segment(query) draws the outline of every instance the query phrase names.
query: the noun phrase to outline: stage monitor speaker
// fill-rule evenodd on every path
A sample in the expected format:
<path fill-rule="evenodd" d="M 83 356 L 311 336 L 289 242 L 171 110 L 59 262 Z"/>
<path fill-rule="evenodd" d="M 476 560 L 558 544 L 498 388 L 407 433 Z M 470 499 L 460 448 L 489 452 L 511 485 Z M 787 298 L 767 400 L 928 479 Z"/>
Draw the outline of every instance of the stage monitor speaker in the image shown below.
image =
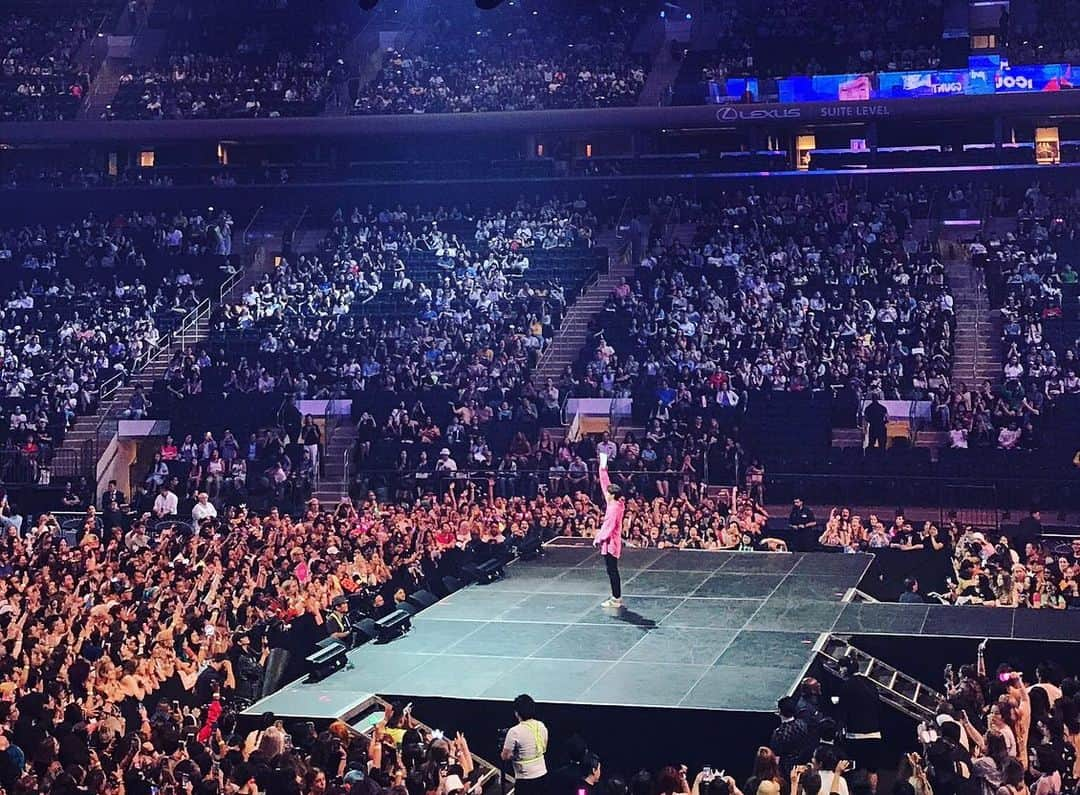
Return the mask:
<path fill-rule="evenodd" d="M 476 578 L 478 583 L 485 584 L 489 584 L 498 580 L 504 576 L 504 571 L 505 561 L 499 558 L 492 558 L 481 563 L 476 569 Z"/>
<path fill-rule="evenodd" d="M 378 636 L 378 628 L 375 620 L 368 618 L 364 618 L 354 626 L 357 643 L 363 643 L 371 640 L 375 640 Z"/>
<path fill-rule="evenodd" d="M 462 582 L 453 576 L 446 576 L 442 578 L 442 585 L 447 595 L 455 592 L 462 587 Z"/>
<path fill-rule="evenodd" d="M 436 603 L 438 599 L 434 594 L 426 590 L 420 590 L 407 597 L 407 601 L 416 607 L 417 610 L 422 610 Z"/>
<path fill-rule="evenodd" d="M 379 643 L 386 643 L 408 632 L 411 628 L 411 614 L 401 609 L 397 609 L 386 616 L 376 621 Z"/>
<path fill-rule="evenodd" d="M 317 682 L 332 673 L 345 667 L 346 663 L 346 646 L 336 639 L 326 638 L 318 644 L 316 650 L 305 658 L 308 666 L 308 682 Z"/>
<path fill-rule="evenodd" d="M 515 542 L 511 548 L 512 552 L 521 558 L 526 559 L 532 559 L 538 557 L 542 557 L 543 553 L 542 541 L 538 534 L 530 534 Z"/>

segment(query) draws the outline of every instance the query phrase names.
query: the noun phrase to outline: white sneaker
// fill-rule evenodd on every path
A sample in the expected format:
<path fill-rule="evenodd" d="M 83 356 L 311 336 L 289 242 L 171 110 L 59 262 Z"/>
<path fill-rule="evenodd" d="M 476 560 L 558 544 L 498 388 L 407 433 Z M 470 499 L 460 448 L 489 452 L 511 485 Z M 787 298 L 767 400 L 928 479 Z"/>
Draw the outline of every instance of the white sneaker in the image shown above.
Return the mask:
<path fill-rule="evenodd" d="M 604 608 L 620 608 L 623 606 L 623 602 L 621 598 L 617 598 L 612 597 L 602 602 L 601 607 Z"/>

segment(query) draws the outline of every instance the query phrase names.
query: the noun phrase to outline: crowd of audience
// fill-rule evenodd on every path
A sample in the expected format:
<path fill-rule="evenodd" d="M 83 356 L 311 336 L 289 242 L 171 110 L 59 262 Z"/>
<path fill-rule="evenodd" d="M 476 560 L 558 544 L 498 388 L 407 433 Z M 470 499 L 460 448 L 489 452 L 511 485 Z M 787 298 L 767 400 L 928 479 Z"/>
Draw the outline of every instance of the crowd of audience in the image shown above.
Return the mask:
<path fill-rule="evenodd" d="M 215 322 L 221 329 L 254 329 L 260 334 L 255 362 L 239 361 L 225 379 L 225 392 L 292 392 L 301 397 L 368 391 L 407 392 L 424 387 L 453 387 L 471 410 L 518 393 L 571 299 L 557 272 L 537 266 L 539 253 L 587 251 L 597 222 L 583 200 L 531 203 L 522 201 L 509 211 L 369 209 L 337 213 L 319 253 L 292 257 L 248 291 Z M 444 230 L 455 226 L 461 234 Z"/>
<path fill-rule="evenodd" d="M 506 7 L 477 21 L 458 19 L 445 7 L 435 6 L 424 45 L 385 53 L 383 67 L 373 81 L 359 87 L 351 112 L 358 114 L 447 113 L 605 107 L 634 105 L 645 82 L 648 62 L 630 52 L 641 3 L 624 2 L 616 4 L 581 4 L 525 2 Z"/>
<path fill-rule="evenodd" d="M 271 51 L 255 50 L 238 54 L 211 54 L 199 52 L 170 56 L 165 64 L 142 68 L 133 68 L 122 76 L 117 94 L 105 116 L 110 119 L 244 118 L 318 115 L 325 105 L 332 85 L 344 80 L 344 66 L 337 58 L 347 31 L 336 27 L 328 27 L 318 32 L 318 42 L 306 51 L 275 49 Z"/>
<path fill-rule="evenodd" d="M 938 0 L 922 0 L 914 5 L 898 1 L 876 3 L 865 0 L 833 0 L 829 2 L 807 2 L 803 0 L 770 0 L 762 4 L 724 4 L 712 10 L 718 35 L 717 46 L 704 75 L 706 79 L 722 80 L 729 75 L 747 75 L 761 77 L 931 69 L 939 66 L 944 4 Z"/>
<path fill-rule="evenodd" d="M 231 756 L 236 706 L 260 696 L 269 649 L 305 650 L 326 633 L 323 624 L 336 598 L 354 596 L 368 615 L 381 616 L 412 592 L 498 545 L 493 523 L 481 522 L 468 498 L 405 506 L 344 503 L 331 513 L 312 500 L 296 519 L 275 509 L 256 517 L 240 505 L 216 514 L 203 498 L 190 509 L 195 518 L 189 525 L 158 521 L 176 516 L 176 497 L 136 495 L 130 503 L 112 484 L 101 496 L 102 512 L 89 505 L 83 518 L 62 528 L 51 514 L 42 514 L 32 526 L 5 533 L 0 544 L 0 615 L 5 653 L 0 660 L 0 738 L 0 785 L 8 792 L 149 791 L 151 787 L 190 787 L 210 772 L 210 753 L 219 763 L 209 778 L 245 786 L 242 761 L 253 751 L 240 740 Z M 530 516 L 529 507 L 518 501 L 498 506 L 500 511 Z"/>
<path fill-rule="evenodd" d="M 992 307 L 1001 313 L 1002 384 L 996 388 L 985 382 L 977 391 L 961 398 L 962 411 L 954 425 L 954 446 L 996 442 L 998 447 L 1033 449 L 1044 445 L 1042 426 L 1065 397 L 1080 393 L 1080 342 L 1069 331 L 1072 327 L 1065 311 L 1073 313 L 1078 291 L 1077 255 L 1080 224 L 1080 199 L 1077 194 L 1048 191 L 1036 183 L 1029 187 L 1017 212 L 1017 231 L 976 240 L 971 247 L 972 261 L 984 271 Z"/>
<path fill-rule="evenodd" d="M 976 664 L 963 664 L 956 673 L 950 664 L 945 671 L 946 698 L 933 724 L 922 724 L 920 734 L 932 772 L 930 780 L 936 793 L 964 793 L 974 784 L 984 791 L 1050 793 L 1072 792 L 1080 775 L 1080 698 L 1076 676 L 1065 676 L 1059 663 L 1039 663 L 1033 676 L 1025 674 L 1004 661 L 991 673 L 985 663 L 985 642 L 979 646 Z"/>
<path fill-rule="evenodd" d="M 631 396 L 653 407 L 653 417 L 665 420 L 678 410 L 710 413 L 737 408 L 749 392 L 775 390 L 794 392 L 851 389 L 857 394 L 892 399 L 923 397 L 948 387 L 955 317 L 944 269 L 929 242 L 912 236 L 910 214 L 915 196 L 894 191 L 878 199 L 839 192 L 758 193 L 751 189 L 729 194 L 716 203 L 690 204 L 680 210 L 682 220 L 697 222 L 692 241 L 657 238 L 629 281 L 616 287 L 593 326 L 593 341 L 572 374 L 575 395 Z"/>
<path fill-rule="evenodd" d="M 196 3 L 195 20 L 186 26 L 177 24 L 172 32 L 166 54 L 153 65 L 140 67 L 134 64 L 122 75 L 116 96 L 104 115 L 110 119 L 165 119 L 242 118 L 320 115 L 329 99 L 340 95 L 349 74 L 343 58 L 353 33 L 349 24 L 289 3 L 274 4 L 242 3 L 219 5 Z"/>
<path fill-rule="evenodd" d="M 1075 8 L 1071 3 L 1052 0 L 1041 0 L 1037 5 L 1037 19 L 1033 30 L 1027 30 L 1011 33 L 1006 25 L 1004 37 L 1010 63 L 1023 64 L 1080 64 L 1080 24 L 1076 17 Z"/>
<path fill-rule="evenodd" d="M 76 57 L 81 46 L 95 33 L 103 15 L 101 2 L 79 3 L 60 2 L 55 4 L 11 3 L 0 9 L 0 121 L 51 121 L 75 118 L 89 85 L 89 78 L 82 70 Z"/>
<path fill-rule="evenodd" d="M 872 552 L 889 549 L 920 554 L 910 556 L 906 569 L 903 557 L 894 560 L 899 569 L 919 574 L 908 579 L 902 601 L 919 601 L 929 598 L 943 603 L 1037 609 L 1080 609 L 1080 538 L 1066 547 L 1041 538 L 1040 512 L 1034 511 L 1020 523 L 1017 538 L 1028 538 L 1019 549 L 1008 534 L 991 535 L 952 520 L 940 528 L 935 521 L 913 522 L 899 510 L 893 518 L 884 521 L 872 512 L 864 519 L 848 507 L 831 509 L 817 540 L 823 548 L 847 552 Z M 807 517 L 804 506 L 796 505 L 789 523 L 795 529 L 818 531 L 818 522 L 811 512 Z"/>
<path fill-rule="evenodd" d="M 474 488 L 404 505 L 346 501 L 330 512 L 312 500 L 298 518 L 272 511 L 259 517 L 240 506 L 218 514 L 202 512 L 191 526 L 156 524 L 153 509 L 110 488 L 101 495 L 103 513 L 88 509 L 75 534 L 66 533 L 48 513 L 23 532 L 4 534 L 1 552 L 0 618 L 6 653 L 0 661 L 0 784 L 9 792 L 218 792 L 321 793 L 421 791 L 466 792 L 480 775 L 464 735 L 448 740 L 419 727 L 408 708 L 393 703 L 365 738 L 340 722 L 321 732 L 306 722 L 288 726 L 268 713 L 250 732 L 240 729 L 236 709 L 262 695 L 271 649 L 308 647 L 327 633 L 330 614 L 346 599 L 366 615 L 383 616 L 415 590 L 530 533 L 558 532 L 559 504 L 487 497 Z M 549 791 L 648 795 L 869 793 L 888 774 L 894 795 L 1031 792 L 1047 795 L 1070 791 L 1079 773 L 1078 683 L 1051 663 L 1038 666 L 1033 681 L 1003 662 L 990 679 L 980 646 L 978 664 L 946 669 L 946 700 L 936 708 L 937 720 L 919 726 L 922 753 L 903 752 L 911 742 L 882 734 L 876 693 L 852 657 L 841 660 L 838 678 L 822 682 L 809 678 L 778 704 L 780 723 L 758 750 L 743 783 L 712 767 L 693 773 L 680 765 L 625 778 L 591 751 L 583 738 L 556 738 L 545 780 Z M 543 706 L 519 718 L 543 717 Z"/>
<path fill-rule="evenodd" d="M 159 345 L 164 319 L 184 315 L 195 305 L 205 274 L 190 270 L 191 257 L 228 255 L 231 244 L 231 218 L 227 215 L 133 213 L 104 220 L 91 215 L 79 221 L 52 227 L 23 227 L 0 231 L 0 259 L 12 276 L 0 310 L 0 380 L 5 408 L 3 424 L 5 481 L 37 481 L 41 467 L 47 469 L 54 449 L 77 416 L 95 408 L 103 383 L 130 373 L 138 360 Z"/>

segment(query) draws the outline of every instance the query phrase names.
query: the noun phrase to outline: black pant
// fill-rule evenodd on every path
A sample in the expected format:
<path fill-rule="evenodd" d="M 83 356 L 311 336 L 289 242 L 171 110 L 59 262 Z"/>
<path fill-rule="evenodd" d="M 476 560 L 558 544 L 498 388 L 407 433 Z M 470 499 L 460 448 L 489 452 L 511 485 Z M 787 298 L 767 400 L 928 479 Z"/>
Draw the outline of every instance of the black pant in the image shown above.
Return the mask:
<path fill-rule="evenodd" d="M 515 785 L 514 790 L 517 795 L 544 795 L 547 791 L 547 774 L 538 778 L 532 779 L 525 779 L 519 778 L 515 779 Z"/>
<path fill-rule="evenodd" d="M 606 568 L 610 583 L 612 596 L 613 598 L 617 599 L 621 598 L 621 579 L 618 567 L 618 558 L 610 554 L 604 554 Z"/>
<path fill-rule="evenodd" d="M 871 425 L 869 430 L 868 441 L 868 448 L 880 447 L 881 449 L 885 449 L 887 445 L 887 428 L 884 426 L 877 426 Z"/>

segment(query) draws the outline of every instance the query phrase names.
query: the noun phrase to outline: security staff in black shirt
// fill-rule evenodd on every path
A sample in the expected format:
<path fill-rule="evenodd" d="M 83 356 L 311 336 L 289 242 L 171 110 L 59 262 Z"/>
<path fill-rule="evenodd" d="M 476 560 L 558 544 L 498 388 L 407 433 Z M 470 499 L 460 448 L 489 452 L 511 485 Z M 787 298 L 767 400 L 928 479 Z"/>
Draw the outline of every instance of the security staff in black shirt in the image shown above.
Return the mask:
<path fill-rule="evenodd" d="M 814 528 L 817 523 L 816 518 L 810 508 L 806 506 L 801 498 L 796 497 L 793 502 L 793 506 L 789 516 L 789 524 L 792 530 L 809 530 Z"/>

